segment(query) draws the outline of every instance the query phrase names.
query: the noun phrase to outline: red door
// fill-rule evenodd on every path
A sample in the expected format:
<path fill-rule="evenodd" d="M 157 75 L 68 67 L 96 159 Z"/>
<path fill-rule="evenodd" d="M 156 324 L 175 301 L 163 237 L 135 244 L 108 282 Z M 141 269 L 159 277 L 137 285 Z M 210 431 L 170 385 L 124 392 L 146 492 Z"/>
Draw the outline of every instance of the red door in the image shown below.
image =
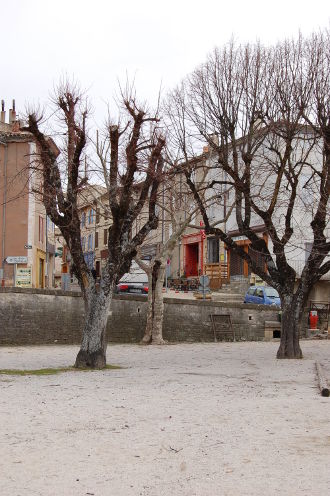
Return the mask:
<path fill-rule="evenodd" d="M 199 252 L 198 243 L 195 243 L 191 244 L 187 244 L 185 247 L 186 251 L 185 264 L 185 269 L 186 277 L 194 277 L 198 276 L 198 268 Z"/>

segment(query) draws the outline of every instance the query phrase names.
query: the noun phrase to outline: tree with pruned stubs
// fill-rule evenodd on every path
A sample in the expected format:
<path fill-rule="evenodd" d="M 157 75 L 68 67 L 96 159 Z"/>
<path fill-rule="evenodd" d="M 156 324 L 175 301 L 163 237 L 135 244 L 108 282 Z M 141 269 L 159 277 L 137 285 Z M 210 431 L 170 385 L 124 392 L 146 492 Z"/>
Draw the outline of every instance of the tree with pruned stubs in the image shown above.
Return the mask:
<path fill-rule="evenodd" d="M 267 49 L 259 44 L 237 46 L 232 42 L 221 49 L 216 49 L 209 55 L 208 60 L 185 79 L 180 87 L 169 95 L 167 116 L 172 127 L 172 135 L 181 149 L 182 167 L 188 184 L 200 209 L 207 234 L 217 235 L 229 249 L 247 261 L 251 270 L 279 292 L 282 303 L 282 320 L 281 343 L 277 354 L 277 358 L 302 358 L 302 353 L 299 342 L 303 314 L 311 289 L 330 269 L 329 252 L 330 110 L 330 56 L 329 31 L 305 39 L 289 40 Z M 228 223 L 225 229 L 212 226 L 211 210 L 205 203 L 206 191 L 217 192 L 227 206 L 231 204 L 236 214 L 233 225 L 250 243 L 248 253 L 228 233 Z M 201 160 L 192 160 L 198 139 L 208 142 L 208 180 L 200 181 Z M 262 224 L 268 238 L 260 237 L 253 227 Z M 234 193 L 229 195 L 228 188 L 233 188 Z M 309 247 L 305 258 L 305 245 Z"/>
<path fill-rule="evenodd" d="M 167 154 L 167 161 L 170 165 L 168 173 L 160 191 L 157 206 L 164 225 L 163 231 L 162 242 L 158 243 L 156 252 L 148 263 L 141 258 L 142 245 L 135 260 L 148 276 L 148 297 L 147 318 L 145 332 L 140 344 L 164 344 L 163 333 L 164 296 L 163 289 L 166 267 L 172 259 L 174 251 L 178 247 L 178 242 L 184 233 L 198 231 L 204 228 L 198 220 L 199 208 L 196 204 L 190 190 L 187 186 L 184 176 L 172 157 Z M 225 218 L 217 220 L 213 225 L 214 227 L 223 224 L 229 217 L 231 210 L 229 209 Z M 218 200 L 218 196 L 211 196 L 206 200 L 206 205 L 213 205 Z M 151 232 L 145 242 L 157 241 L 157 233 Z M 205 176 L 208 170 L 204 169 Z"/>
<path fill-rule="evenodd" d="M 81 345 L 75 363 L 76 367 L 104 368 L 106 364 L 106 351 L 107 345 L 106 326 L 114 287 L 122 275 L 128 271 L 139 246 L 151 230 L 157 228 L 158 220 L 155 210 L 158 188 L 162 178 L 162 152 L 166 142 L 158 128 L 159 119 L 157 115 L 149 115 L 148 111 L 137 104 L 137 100 L 130 90 L 123 96 L 122 125 L 109 123 L 105 132 L 104 139 L 98 143 L 97 154 L 102 157 L 101 166 L 107 193 L 107 207 L 113 220 L 108 230 L 108 256 L 101 283 L 97 286 L 92 273 L 85 260 L 81 244 L 81 237 L 78 199 L 87 181 L 81 178 L 84 167 L 84 153 L 87 141 L 86 125 L 88 112 L 83 94 L 72 84 L 64 83 L 58 89 L 54 98 L 55 110 L 63 125 L 65 137 L 61 155 L 58 157 L 51 142 L 41 129 L 42 117 L 35 112 L 29 112 L 26 129 L 33 134 L 37 147 L 35 163 L 42 178 L 42 199 L 48 216 L 60 230 L 70 251 L 73 274 L 77 277 L 85 303 L 85 318 Z M 133 223 L 146 206 L 148 215 L 138 231 L 131 237 Z"/>
<path fill-rule="evenodd" d="M 144 335 L 140 344 L 164 344 L 163 333 L 163 316 L 164 312 L 163 289 L 165 274 L 167 263 L 171 260 L 178 241 L 191 222 L 196 211 L 190 203 L 187 191 L 182 189 L 182 179 L 172 172 L 175 170 L 172 166 L 170 171 L 166 176 L 166 181 L 164 181 L 158 198 L 157 207 L 163 224 L 162 228 L 162 241 L 157 243 L 157 249 L 148 264 L 141 257 L 141 246 L 135 259 L 138 264 L 146 273 L 148 277 L 148 290 L 147 317 Z M 149 243 L 155 235 L 152 231 L 148 237 Z"/>

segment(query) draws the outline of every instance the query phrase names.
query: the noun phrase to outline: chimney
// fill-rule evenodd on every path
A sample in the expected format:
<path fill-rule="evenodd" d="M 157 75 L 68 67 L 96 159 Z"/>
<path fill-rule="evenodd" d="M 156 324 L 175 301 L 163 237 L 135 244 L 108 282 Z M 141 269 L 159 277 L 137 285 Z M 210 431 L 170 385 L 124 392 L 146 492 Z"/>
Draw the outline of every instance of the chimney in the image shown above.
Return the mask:
<path fill-rule="evenodd" d="M 9 124 L 13 124 L 16 120 L 16 114 L 15 105 L 15 101 L 13 98 L 12 105 L 12 109 L 9 110 Z"/>
<path fill-rule="evenodd" d="M 16 112 L 15 99 L 13 99 L 12 104 L 13 109 L 12 116 L 13 122 L 16 121 Z"/>
<path fill-rule="evenodd" d="M 4 100 L 1 100 L 1 108 L 0 121 L 1 123 L 5 123 L 5 113 L 6 115 L 5 108 L 5 104 Z"/>

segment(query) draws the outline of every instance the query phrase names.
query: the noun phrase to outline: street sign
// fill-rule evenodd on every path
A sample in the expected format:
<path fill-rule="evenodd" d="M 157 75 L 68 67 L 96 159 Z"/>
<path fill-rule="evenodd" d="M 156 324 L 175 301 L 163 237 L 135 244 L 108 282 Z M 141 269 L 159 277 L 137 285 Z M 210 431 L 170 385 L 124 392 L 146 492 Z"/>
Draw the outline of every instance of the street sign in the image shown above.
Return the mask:
<path fill-rule="evenodd" d="M 6 262 L 9 264 L 26 264 L 28 260 L 29 259 L 25 256 L 9 256 L 6 258 Z"/>
<path fill-rule="evenodd" d="M 32 245 L 28 244 L 25 244 L 24 247 L 26 249 L 32 249 Z"/>
<path fill-rule="evenodd" d="M 24 287 L 22 288 L 32 287 L 32 271 L 31 267 L 26 267 L 28 268 L 17 268 L 16 273 L 15 282 L 15 286 L 18 287 Z"/>
<path fill-rule="evenodd" d="M 201 275 L 199 278 L 199 284 L 200 282 L 199 290 L 203 295 L 203 299 L 205 299 L 206 295 L 206 293 L 210 293 L 209 283 L 210 281 L 208 276 L 206 275 Z"/>
<path fill-rule="evenodd" d="M 209 277 L 206 275 L 201 275 L 199 279 L 200 284 L 202 287 L 207 288 L 209 285 Z"/>

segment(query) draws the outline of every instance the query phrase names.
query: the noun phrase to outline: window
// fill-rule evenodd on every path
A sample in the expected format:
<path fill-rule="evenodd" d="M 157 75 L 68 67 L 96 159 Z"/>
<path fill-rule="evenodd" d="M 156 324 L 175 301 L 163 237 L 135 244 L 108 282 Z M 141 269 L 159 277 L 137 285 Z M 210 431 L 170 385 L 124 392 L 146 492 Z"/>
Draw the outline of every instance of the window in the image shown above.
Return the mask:
<path fill-rule="evenodd" d="M 104 245 L 107 245 L 107 241 L 108 229 L 104 229 Z"/>
<path fill-rule="evenodd" d="M 313 244 L 313 242 L 305 242 L 305 263 L 309 257 L 312 250 Z"/>
<path fill-rule="evenodd" d="M 262 289 L 258 288 L 257 288 L 255 292 L 255 296 L 263 298 L 264 294 Z"/>
<path fill-rule="evenodd" d="M 301 188 L 301 199 L 304 205 L 308 207 L 312 207 L 314 202 L 313 187 L 314 183 L 311 176 L 306 174 L 301 174 L 299 180 L 300 180 Z"/>
<path fill-rule="evenodd" d="M 41 216 L 39 216 L 39 242 L 43 243 L 44 239 L 44 218 Z"/>
<path fill-rule="evenodd" d="M 219 263 L 219 239 L 215 238 L 208 238 L 207 242 L 208 254 L 208 263 Z"/>
<path fill-rule="evenodd" d="M 253 295 L 255 291 L 255 288 L 251 288 L 248 290 L 248 294 L 250 295 Z"/>
<path fill-rule="evenodd" d="M 96 223 L 97 225 L 100 221 L 100 210 L 98 209 L 96 209 Z"/>
<path fill-rule="evenodd" d="M 81 218 L 81 227 L 85 227 L 86 219 L 86 215 L 83 211 Z"/>
<path fill-rule="evenodd" d="M 81 241 L 82 249 L 83 253 L 85 251 L 86 239 L 84 236 Z"/>
<path fill-rule="evenodd" d="M 47 232 L 51 231 L 51 233 L 54 229 L 54 225 L 50 218 L 47 215 L 46 218 L 46 226 Z"/>
<path fill-rule="evenodd" d="M 98 232 L 95 232 L 95 248 L 98 248 Z"/>
<path fill-rule="evenodd" d="M 94 222 L 94 216 L 95 212 L 94 209 L 90 209 L 89 212 L 88 218 L 88 222 L 89 224 L 93 224 Z"/>
<path fill-rule="evenodd" d="M 93 248 L 93 236 L 91 233 L 88 237 L 88 250 L 92 250 Z"/>
<path fill-rule="evenodd" d="M 270 288 L 266 288 L 265 290 L 266 296 L 268 296 L 270 298 L 278 298 L 279 296 L 278 292 L 273 288 L 271 286 Z"/>

